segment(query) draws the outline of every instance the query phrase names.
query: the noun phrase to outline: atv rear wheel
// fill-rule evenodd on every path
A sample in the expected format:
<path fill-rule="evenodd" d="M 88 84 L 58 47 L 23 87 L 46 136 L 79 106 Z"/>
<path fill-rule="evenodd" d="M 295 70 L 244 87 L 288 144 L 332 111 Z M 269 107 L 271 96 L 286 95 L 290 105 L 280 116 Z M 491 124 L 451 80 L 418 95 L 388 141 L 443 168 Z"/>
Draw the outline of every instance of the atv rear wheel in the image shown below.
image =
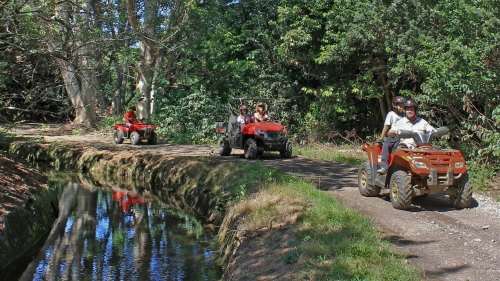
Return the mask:
<path fill-rule="evenodd" d="M 140 136 L 139 132 L 135 131 L 131 133 L 130 136 L 131 143 L 134 145 L 138 145 L 140 142 Z"/>
<path fill-rule="evenodd" d="M 157 143 L 157 136 L 155 132 L 153 131 L 151 134 L 150 138 L 148 140 L 148 144 L 151 145 L 156 145 Z"/>
<path fill-rule="evenodd" d="M 232 149 L 230 146 L 228 138 L 225 136 L 224 136 L 219 139 L 219 154 L 222 156 L 229 156 L 232 150 Z"/>
<path fill-rule="evenodd" d="M 286 140 L 285 146 L 283 150 L 280 151 L 280 156 L 283 158 L 290 158 L 292 155 L 292 143 L 288 140 Z"/>
<path fill-rule="evenodd" d="M 457 186 L 458 190 L 456 195 L 450 195 L 450 202 L 454 208 L 466 208 L 470 206 L 472 202 L 472 184 L 470 180 L 467 171 L 458 181 Z"/>
<path fill-rule="evenodd" d="M 124 135 L 122 130 L 116 129 L 113 135 L 114 142 L 117 144 L 119 144 L 123 143 L 124 139 Z"/>
<path fill-rule="evenodd" d="M 391 202 L 394 208 L 404 210 L 408 209 L 410 207 L 413 195 L 413 189 L 408 172 L 400 170 L 393 173 L 390 180 L 390 196 Z"/>
<path fill-rule="evenodd" d="M 251 138 L 248 138 L 245 143 L 244 150 L 244 155 L 246 159 L 256 159 L 258 150 L 257 144 L 255 140 Z"/>
<path fill-rule="evenodd" d="M 365 162 L 360 165 L 358 172 L 358 187 L 361 195 L 363 196 L 370 197 L 377 196 L 380 192 L 381 188 L 370 183 L 372 182 L 371 177 L 371 167 L 369 163 Z"/>

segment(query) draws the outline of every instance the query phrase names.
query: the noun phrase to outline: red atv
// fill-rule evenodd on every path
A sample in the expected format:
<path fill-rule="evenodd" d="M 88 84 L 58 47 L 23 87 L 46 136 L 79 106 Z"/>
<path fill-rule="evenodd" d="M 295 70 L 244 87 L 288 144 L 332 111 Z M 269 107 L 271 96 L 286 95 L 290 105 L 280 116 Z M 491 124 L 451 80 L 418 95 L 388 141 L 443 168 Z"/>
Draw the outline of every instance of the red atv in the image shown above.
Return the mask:
<path fill-rule="evenodd" d="M 261 155 L 266 151 L 279 151 L 282 158 L 290 158 L 292 154 L 292 145 L 287 136 L 287 130 L 280 122 L 279 112 L 276 100 L 269 98 L 234 98 L 229 100 L 227 111 L 228 109 L 229 122 L 216 122 L 216 132 L 227 134 L 219 139 L 219 154 L 222 156 L 229 156 L 233 148 L 244 150 L 244 155 L 246 159 L 254 159 Z M 249 123 L 241 127 L 237 124 L 238 112 L 232 105 L 238 104 L 238 106 L 245 105 L 251 108 L 259 102 L 268 103 L 272 103 L 275 110 L 275 117 L 273 118 L 276 122 L 271 121 L 257 122 L 251 118 Z"/>
<path fill-rule="evenodd" d="M 115 130 L 113 136 L 115 144 L 122 144 L 125 138 L 130 138 L 131 143 L 134 145 L 140 144 L 141 140 L 146 139 L 148 144 L 153 145 L 157 144 L 157 137 L 155 131 L 156 127 L 151 124 L 146 124 L 142 122 L 137 122 L 127 127 L 123 124 L 118 124 L 114 125 Z"/>
<path fill-rule="evenodd" d="M 367 152 L 369 161 L 361 164 L 358 173 L 358 185 L 360 192 L 363 196 L 377 196 L 383 188 L 390 188 L 390 200 L 395 209 L 409 209 L 413 197 L 441 193 L 449 195 L 452 207 L 463 208 L 469 207 L 472 201 L 472 187 L 466 167 L 464 158 L 458 150 L 450 149 L 436 149 L 430 145 L 431 139 L 440 137 L 449 133 L 448 127 L 440 127 L 433 133 L 420 134 L 409 131 L 401 131 L 396 137 L 403 138 L 413 138 L 417 145 L 414 149 L 405 148 L 403 144 L 396 143 L 389 157 L 387 174 L 381 175 L 377 173 L 381 163 L 382 147 L 381 143 L 364 143 L 361 149 Z"/>

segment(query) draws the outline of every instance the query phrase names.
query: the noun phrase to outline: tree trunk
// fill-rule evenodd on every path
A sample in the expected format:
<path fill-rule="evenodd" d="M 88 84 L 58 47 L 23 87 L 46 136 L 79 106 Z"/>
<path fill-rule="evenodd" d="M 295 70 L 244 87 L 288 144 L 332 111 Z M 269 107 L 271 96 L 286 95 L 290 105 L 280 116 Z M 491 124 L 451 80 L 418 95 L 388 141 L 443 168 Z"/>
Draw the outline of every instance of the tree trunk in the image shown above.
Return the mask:
<path fill-rule="evenodd" d="M 385 73 L 384 73 L 380 75 L 380 79 L 382 83 L 382 87 L 384 92 L 384 94 L 383 98 L 379 98 L 380 109 L 381 111 L 383 121 L 384 120 L 387 114 L 387 112 L 391 110 L 391 103 L 392 105 L 391 98 L 391 88 Z"/>
<path fill-rule="evenodd" d="M 113 97 L 112 108 L 112 113 L 118 115 L 122 114 L 124 110 L 124 101 L 126 89 L 126 79 L 127 75 L 126 70 L 127 72 L 126 62 L 122 64 L 117 62 L 116 61 L 115 66 L 117 75 L 115 87 L 115 92 Z"/>
<path fill-rule="evenodd" d="M 140 39 L 141 61 L 137 69 L 137 75 L 136 90 L 142 94 L 143 100 L 138 104 L 139 118 L 148 118 L 154 111 L 154 98 L 156 90 L 155 85 L 157 70 L 161 62 L 161 58 L 159 49 L 163 42 L 171 39 L 179 30 L 181 25 L 187 21 L 187 16 L 190 5 L 183 1 L 172 1 L 168 4 L 169 8 L 169 12 L 164 21 L 166 24 L 164 33 L 168 34 L 165 38 L 156 31 L 158 27 L 158 13 L 160 6 L 160 2 L 152 0 L 144 2 L 143 22 L 140 26 L 135 9 L 135 0 L 126 0 L 127 9 L 129 22 Z"/>
<path fill-rule="evenodd" d="M 77 67 L 63 59 L 56 59 L 58 65 L 60 69 L 66 91 L 72 103 L 72 105 L 75 111 L 75 116 L 74 123 L 89 126 L 94 126 L 96 121 L 96 108 L 94 84 L 94 78 L 91 70 L 83 71 L 78 71 Z M 52 52 L 55 49 L 52 43 L 48 42 L 47 44 Z M 81 64 L 82 67 L 86 67 L 87 63 L 85 59 Z"/>
<path fill-rule="evenodd" d="M 382 97 L 379 97 L 378 99 L 382 120 L 385 120 L 385 118 L 387 114 L 387 110 L 386 110 L 384 101 Z"/>
<path fill-rule="evenodd" d="M 79 42 L 73 33 L 74 27 L 70 20 L 70 13 L 74 10 L 65 2 L 61 2 L 55 9 L 55 21 L 51 23 L 57 26 L 65 32 L 48 32 L 46 36 L 46 44 L 49 50 L 55 54 L 60 53 L 67 54 L 64 58 L 60 55 L 56 55 L 56 62 L 60 69 L 66 91 L 72 103 L 75 113 L 74 123 L 89 126 L 94 126 L 96 121 L 96 111 L 95 90 L 96 82 L 93 70 L 93 64 L 89 55 L 91 48 L 85 45 L 85 42 Z M 90 15 L 90 4 L 87 0 L 81 7 Z M 60 45 L 62 49 L 57 49 Z M 76 46 L 76 50 L 72 49 Z"/>

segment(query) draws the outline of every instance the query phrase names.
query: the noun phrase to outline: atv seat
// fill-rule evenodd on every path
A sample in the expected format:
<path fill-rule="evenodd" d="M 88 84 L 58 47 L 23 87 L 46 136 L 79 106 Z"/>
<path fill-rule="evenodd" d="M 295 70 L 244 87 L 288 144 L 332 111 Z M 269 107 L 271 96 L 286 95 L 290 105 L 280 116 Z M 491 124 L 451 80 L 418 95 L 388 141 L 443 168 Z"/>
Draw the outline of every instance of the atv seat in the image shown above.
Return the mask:
<path fill-rule="evenodd" d="M 241 146 L 242 142 L 241 137 L 242 139 L 241 129 L 237 121 L 237 116 L 235 115 L 230 115 L 228 125 L 228 129 L 230 140 L 232 144 L 237 146 Z"/>
<path fill-rule="evenodd" d="M 232 136 L 233 134 L 233 136 L 237 134 L 239 129 L 239 124 L 237 122 L 237 117 L 235 115 L 231 115 L 229 118 L 228 127 L 228 131 L 229 131 Z"/>

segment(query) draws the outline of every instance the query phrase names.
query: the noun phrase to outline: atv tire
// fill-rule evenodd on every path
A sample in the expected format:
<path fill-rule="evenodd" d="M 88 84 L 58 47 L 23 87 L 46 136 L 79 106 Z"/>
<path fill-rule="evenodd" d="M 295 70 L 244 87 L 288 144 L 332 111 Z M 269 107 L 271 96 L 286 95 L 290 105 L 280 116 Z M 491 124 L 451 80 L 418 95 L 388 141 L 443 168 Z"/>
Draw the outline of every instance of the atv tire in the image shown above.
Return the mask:
<path fill-rule="evenodd" d="M 151 145 L 156 145 L 157 143 L 157 136 L 155 132 L 153 131 L 151 134 L 150 138 L 148 140 L 148 144 Z"/>
<path fill-rule="evenodd" d="M 457 194 L 455 195 L 450 195 L 450 202 L 453 207 L 458 208 L 466 208 L 470 206 L 472 202 L 472 184 L 469 178 L 468 173 L 466 173 L 462 175 L 462 177 L 458 180 L 457 187 Z"/>
<path fill-rule="evenodd" d="M 257 144 L 255 140 L 251 138 L 248 138 L 245 143 L 244 150 L 244 155 L 246 159 L 256 159 L 258 150 Z"/>
<path fill-rule="evenodd" d="M 124 140 L 124 135 L 122 130 L 116 129 L 113 135 L 114 142 L 117 144 L 122 144 Z"/>
<path fill-rule="evenodd" d="M 390 197 L 393 208 L 404 210 L 408 209 L 410 207 L 413 195 L 413 189 L 408 172 L 400 170 L 393 173 L 390 180 Z"/>
<path fill-rule="evenodd" d="M 372 182 L 371 177 L 371 167 L 369 163 L 365 162 L 360 165 L 358 172 L 358 187 L 361 195 L 367 197 L 371 197 L 378 196 L 380 192 L 381 188 L 370 183 Z"/>
<path fill-rule="evenodd" d="M 139 132 L 135 131 L 131 133 L 130 136 L 131 143 L 134 145 L 138 145 L 140 142 L 141 138 Z"/>
<path fill-rule="evenodd" d="M 280 156 L 283 158 L 290 158 L 292 155 L 292 143 L 288 140 L 286 140 L 284 149 L 280 151 Z"/>
<path fill-rule="evenodd" d="M 224 136 L 219 139 L 219 155 L 224 156 L 229 156 L 232 150 L 232 149 L 230 146 L 228 138 L 225 136 Z"/>

